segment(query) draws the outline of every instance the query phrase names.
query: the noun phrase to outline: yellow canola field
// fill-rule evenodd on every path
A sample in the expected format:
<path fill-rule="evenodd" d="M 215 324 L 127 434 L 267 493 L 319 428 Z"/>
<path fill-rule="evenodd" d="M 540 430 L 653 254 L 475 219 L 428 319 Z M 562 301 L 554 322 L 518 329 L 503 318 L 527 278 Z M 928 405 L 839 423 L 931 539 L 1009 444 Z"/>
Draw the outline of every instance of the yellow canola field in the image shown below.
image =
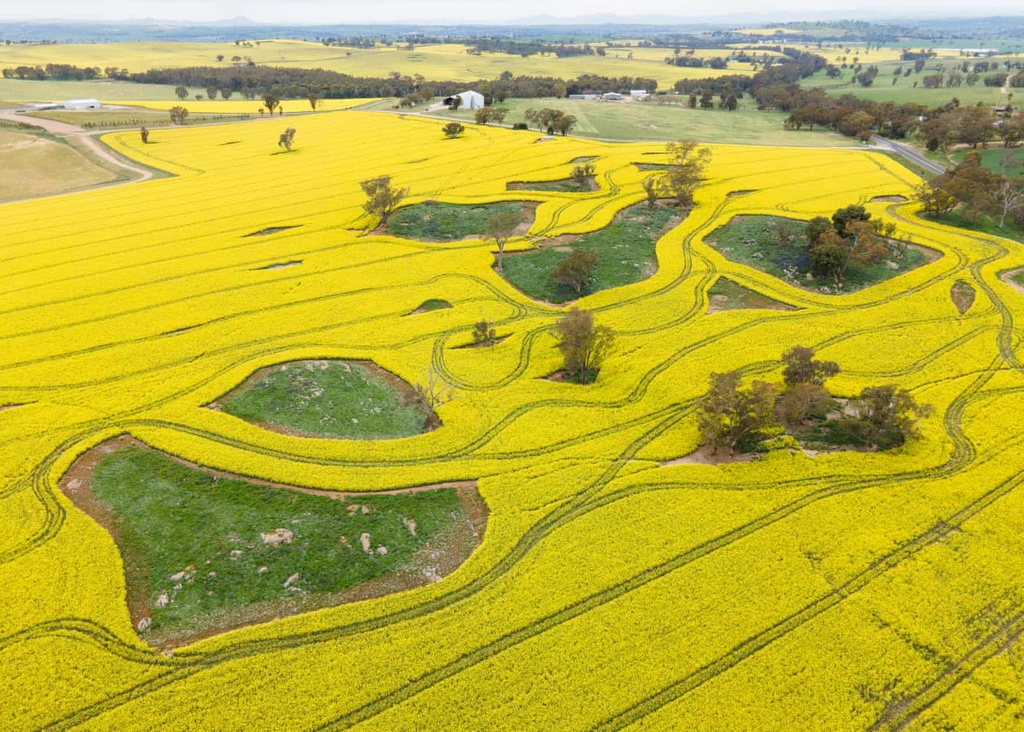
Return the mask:
<path fill-rule="evenodd" d="M 128 105 L 163 111 L 179 105 L 186 107 L 190 113 L 205 114 L 249 114 L 256 115 L 263 106 L 261 99 L 248 100 L 232 98 L 228 100 L 193 100 L 173 101 L 159 100 L 133 101 Z M 317 101 L 317 111 L 342 111 L 379 101 L 379 98 L 364 98 L 362 99 L 321 99 Z M 281 105 L 286 113 L 297 112 L 309 113 L 313 110 L 307 99 L 283 100 Z M 125 105 L 124 101 L 109 100 L 102 103 L 110 105 Z"/>
<path fill-rule="evenodd" d="M 617 332 L 617 348 L 591 387 L 544 380 L 560 364 L 548 330 L 561 310 L 530 301 L 496 275 L 488 241 L 429 244 L 369 233 L 358 181 L 385 173 L 410 190 L 410 203 L 431 199 L 458 204 L 528 199 L 539 204 L 533 229 L 509 246 L 523 249 L 539 238 L 597 230 L 643 195 L 640 163 L 664 161 L 661 145 L 603 143 L 472 126 L 461 139 L 444 140 L 437 121 L 364 112 L 294 117 L 295 151 L 279 152 L 280 121 L 155 131 L 147 147 L 130 131 L 104 137 L 119 153 L 176 175 L 127 186 L 5 206 L 0 370 L 0 538 L 0 729 L 286 729 L 437 730 L 607 729 L 708 730 L 1019 728 L 1024 588 L 1024 425 L 1018 318 L 1024 298 L 998 275 L 1024 263 L 1021 245 L 919 220 L 914 206 L 872 199 L 911 194 L 914 176 L 887 157 L 860 151 L 717 146 L 694 212 L 658 242 L 658 271 L 644 282 L 591 295 L 580 303 Z M 121 561 L 111 537 L 58 493 L 56 482 L 79 453 L 125 431 L 164 451 L 222 470 L 325 489 L 374 490 L 476 478 L 491 511 L 484 543 L 459 571 L 427 587 L 228 632 L 164 654 L 141 643 L 129 621 Z M 773 454 L 758 462 L 721 465 L 661 464 L 691 453 L 697 440 L 693 407 L 712 372 L 743 368 L 779 381 L 781 352 L 800 343 L 842 360 L 838 394 L 892 381 L 934 407 L 921 440 L 891 453 Z M 369 358 L 412 383 L 432 366 L 458 387 L 458 398 L 440 408 L 443 428 L 414 438 L 369 442 L 288 437 L 202 407 L 261 367 L 297 358 Z M 782 213 L 803 220 L 857 201 L 942 256 L 931 264 L 856 294 L 835 296 L 801 290 L 721 257 L 704 240 L 733 215 Z M 793 306 L 795 311 L 740 310 L 707 315 L 708 288 L 722 275 Z M 506 181 L 562 178 L 573 159 L 593 156 L 600 190 L 584 193 L 506 191 Z M 457 349 L 482 316 L 512 336 L 491 349 Z M 978 299 L 962 317 L 948 296 L 956 280 L 971 282 Z M 452 309 L 408 315 L 430 297 L 450 300 Z M 275 225 L 296 227 L 268 236 L 245 236 Z"/>
<path fill-rule="evenodd" d="M 479 55 L 466 53 L 472 47 L 461 44 L 442 44 L 415 46 L 409 51 L 404 44 L 370 48 L 328 46 L 313 41 L 266 39 L 237 46 L 233 43 L 171 42 L 23 45 L 0 46 L 0 68 L 66 63 L 86 67 L 127 69 L 132 72 L 142 72 L 154 68 L 173 68 L 197 66 L 220 66 L 226 68 L 251 60 L 258 65 L 326 69 L 356 76 L 385 77 L 395 71 L 408 76 L 421 75 L 429 80 L 471 81 L 496 78 L 507 70 L 516 75 L 574 78 L 586 74 L 655 78 L 662 89 L 671 88 L 675 81 L 685 78 L 707 78 L 728 74 L 752 72 L 749 64 L 732 62 L 729 69 L 681 68 L 665 64 L 664 59 L 673 54 L 671 49 L 609 48 L 605 57 L 595 55 L 564 57 L 532 55 L 526 58 L 514 54 L 485 52 Z M 721 49 L 698 49 L 700 57 L 729 55 Z"/>

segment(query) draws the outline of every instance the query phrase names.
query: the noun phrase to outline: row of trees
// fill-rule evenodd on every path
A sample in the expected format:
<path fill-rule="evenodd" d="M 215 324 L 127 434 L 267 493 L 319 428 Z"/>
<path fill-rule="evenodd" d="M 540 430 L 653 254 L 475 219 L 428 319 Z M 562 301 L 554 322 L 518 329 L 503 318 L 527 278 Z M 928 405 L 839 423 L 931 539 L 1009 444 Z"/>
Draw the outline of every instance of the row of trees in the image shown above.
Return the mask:
<path fill-rule="evenodd" d="M 825 381 L 841 371 L 836 362 L 815 360 L 813 348 L 797 346 L 784 353 L 783 387 L 763 381 L 755 381 L 748 387 L 742 388 L 742 372 L 712 373 L 708 393 L 700 401 L 698 422 L 702 445 L 713 451 L 727 449 L 733 452 L 747 452 L 762 448 L 763 444 L 790 431 L 797 431 L 814 421 L 827 424 L 827 431 L 821 436 L 834 443 L 891 449 L 920 436 L 917 422 L 931 412 L 927 406 L 919 405 L 910 393 L 893 385 L 867 387 L 841 411 L 824 385 Z"/>
<path fill-rule="evenodd" d="M 151 69 L 145 72 L 128 74 L 125 79 L 141 83 L 153 83 L 212 90 L 223 96 L 225 90 L 251 100 L 266 93 L 272 93 L 281 98 L 304 98 L 314 92 L 325 98 L 398 97 L 420 94 L 424 100 L 437 96 L 450 96 L 467 88 L 477 89 L 490 100 L 500 102 L 508 98 L 562 97 L 571 94 L 590 92 L 624 91 L 641 88 L 653 92 L 658 86 L 656 79 L 643 77 L 609 77 L 587 74 L 568 80 L 555 77 L 515 76 L 510 72 L 504 72 L 496 79 L 469 82 L 449 80 L 428 80 L 419 75 L 409 76 L 393 72 L 386 77 L 357 77 L 329 70 L 247 65 L 230 67 L 199 67 L 164 69 Z"/>

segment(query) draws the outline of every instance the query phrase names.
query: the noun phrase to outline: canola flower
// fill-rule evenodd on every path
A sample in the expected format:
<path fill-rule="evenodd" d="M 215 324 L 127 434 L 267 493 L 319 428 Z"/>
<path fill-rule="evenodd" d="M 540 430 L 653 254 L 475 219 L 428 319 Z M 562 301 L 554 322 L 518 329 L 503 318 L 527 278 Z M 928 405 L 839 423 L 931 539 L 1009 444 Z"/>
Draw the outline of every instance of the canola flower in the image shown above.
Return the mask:
<path fill-rule="evenodd" d="M 560 365 L 549 330 L 561 309 L 528 300 L 493 272 L 492 242 L 475 239 L 434 245 L 371 232 L 358 181 L 384 173 L 411 190 L 407 203 L 536 201 L 536 221 L 509 251 L 552 237 L 594 231 L 643 197 L 641 163 L 665 161 L 662 145 L 613 144 L 472 126 L 460 140 L 444 140 L 436 121 L 354 112 L 295 118 L 296 150 L 280 155 L 261 123 L 164 131 L 159 145 L 143 146 L 133 131 L 106 135 L 115 150 L 174 175 L 139 184 L 5 206 L 0 367 L 0 510 L 0 725 L 5 729 L 441 729 L 868 729 L 1015 726 L 1024 577 L 1020 535 L 1024 394 L 1017 323 L 1024 297 L 999 276 L 1024 264 L 1024 250 L 1015 243 L 918 219 L 915 204 L 876 200 L 911 194 L 915 176 L 885 157 L 858 151 L 717 146 L 694 212 L 657 242 L 658 271 L 643 282 L 594 294 L 579 302 L 617 332 L 617 345 L 595 384 L 585 387 L 543 379 Z M 140 641 L 129 621 L 121 559 L 110 535 L 66 500 L 56 483 L 80 453 L 121 433 L 211 468 L 302 486 L 365 492 L 476 477 L 491 511 L 484 543 L 458 571 L 425 588 L 230 631 L 163 654 Z M 671 464 L 698 444 L 694 408 L 711 372 L 740 368 L 767 380 L 781 379 L 780 353 L 798 342 L 845 367 L 829 386 L 844 397 L 874 383 L 895 382 L 935 409 L 920 440 L 890 453 L 771 454 L 761 461 L 715 466 Z M 438 408 L 443 427 L 417 437 L 371 442 L 287 437 L 203 407 L 265 365 L 311 358 L 369 359 L 414 384 L 431 365 L 457 387 L 458 398 Z M 856 201 L 940 255 L 929 265 L 850 295 L 809 292 L 725 259 L 706 242 L 732 215 L 769 214 L 808 219 Z M 722 275 L 797 309 L 707 312 L 709 286 Z M 506 190 L 507 181 L 562 179 L 581 156 L 594 157 L 599 190 L 581 193 Z M 490 349 L 458 349 L 481 316 L 512 335 Z M 972 309 L 960 316 L 948 293 L 959 278 L 978 290 Z M 448 300 L 451 309 L 408 315 L 430 297 Z"/>

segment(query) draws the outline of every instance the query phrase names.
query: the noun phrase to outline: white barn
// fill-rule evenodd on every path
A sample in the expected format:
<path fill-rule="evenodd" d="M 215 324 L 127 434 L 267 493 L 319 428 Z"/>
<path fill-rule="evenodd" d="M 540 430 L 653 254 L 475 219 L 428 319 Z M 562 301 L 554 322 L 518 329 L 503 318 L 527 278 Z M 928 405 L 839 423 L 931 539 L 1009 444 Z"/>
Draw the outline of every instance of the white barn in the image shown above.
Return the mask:
<path fill-rule="evenodd" d="M 98 109 L 102 106 L 98 100 L 94 99 L 81 99 L 77 100 L 70 100 L 65 102 L 61 105 L 64 109 L 69 110 Z"/>
<path fill-rule="evenodd" d="M 462 99 L 461 106 L 462 109 L 477 110 L 485 107 L 485 99 L 483 94 L 472 90 L 468 90 L 456 95 Z"/>

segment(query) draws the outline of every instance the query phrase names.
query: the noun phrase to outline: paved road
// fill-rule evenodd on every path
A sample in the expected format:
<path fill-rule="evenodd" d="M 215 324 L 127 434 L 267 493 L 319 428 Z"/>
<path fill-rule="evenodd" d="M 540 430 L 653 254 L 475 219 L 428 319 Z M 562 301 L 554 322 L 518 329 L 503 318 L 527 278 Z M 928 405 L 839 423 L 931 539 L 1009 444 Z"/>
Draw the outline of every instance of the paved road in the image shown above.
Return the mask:
<path fill-rule="evenodd" d="M 103 132 L 90 132 L 79 126 L 62 122 L 19 114 L 13 109 L 0 109 L 0 119 L 12 121 L 37 127 L 57 136 L 77 139 L 94 154 L 98 157 L 137 176 L 132 180 L 115 183 L 105 186 L 97 186 L 98 189 L 142 181 L 153 177 L 152 171 L 133 165 L 114 153 L 106 146 L 96 140 L 92 135 Z"/>
<path fill-rule="evenodd" d="M 879 148 L 891 151 L 909 160 L 915 164 L 925 169 L 938 175 L 945 172 L 945 168 L 933 162 L 922 155 L 909 145 L 897 142 L 878 136 L 872 136 L 871 141 L 876 144 Z"/>

